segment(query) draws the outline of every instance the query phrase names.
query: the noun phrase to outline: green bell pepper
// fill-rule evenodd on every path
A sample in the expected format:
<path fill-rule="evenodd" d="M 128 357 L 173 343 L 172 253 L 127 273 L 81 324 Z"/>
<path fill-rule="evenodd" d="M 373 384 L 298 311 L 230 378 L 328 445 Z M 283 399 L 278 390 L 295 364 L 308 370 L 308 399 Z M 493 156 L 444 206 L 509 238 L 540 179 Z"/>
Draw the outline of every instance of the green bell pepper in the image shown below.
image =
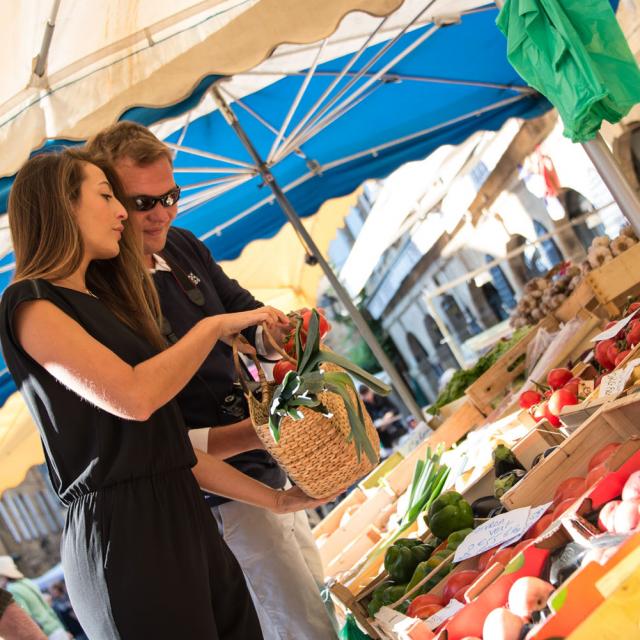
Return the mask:
<path fill-rule="evenodd" d="M 384 591 L 382 595 L 382 605 L 386 606 L 390 605 L 400 599 L 404 594 L 408 585 L 406 584 L 399 584 L 387 587 Z"/>
<path fill-rule="evenodd" d="M 464 529 L 473 527 L 473 513 L 470 505 L 463 498 L 460 494 L 454 491 L 449 491 L 439 496 L 432 504 L 429 509 L 427 517 L 427 523 L 433 535 L 439 538 L 446 538 L 452 533 Z"/>
<path fill-rule="evenodd" d="M 388 549 L 385 555 L 384 564 L 386 570 L 393 581 L 399 583 L 405 583 L 411 578 L 416 567 L 419 563 L 428 559 L 432 551 L 430 547 L 423 545 L 419 543 L 411 546 L 406 546 L 396 543 Z"/>
<path fill-rule="evenodd" d="M 407 587 L 407 592 L 420 582 L 450 555 L 450 551 L 446 550 L 442 550 L 433 554 L 428 560 L 420 563 L 417 567 Z M 444 567 L 439 571 L 415 592 L 413 593 L 411 597 L 426 593 L 431 589 L 444 577 L 450 572 L 451 564 Z"/>
<path fill-rule="evenodd" d="M 383 594 L 388 587 L 393 586 L 393 583 L 390 581 L 384 581 L 372 592 L 372 596 L 370 601 L 367 607 L 370 617 L 374 617 L 383 604 L 382 599 Z"/>
<path fill-rule="evenodd" d="M 474 530 L 471 528 L 467 528 L 455 532 L 450 535 L 447 542 L 447 549 L 450 551 L 456 551 L 458 547 L 467 536 L 467 535 Z"/>
<path fill-rule="evenodd" d="M 421 545 L 422 544 L 421 540 L 412 538 L 398 538 L 393 544 L 393 546 L 398 546 L 410 548 Z"/>

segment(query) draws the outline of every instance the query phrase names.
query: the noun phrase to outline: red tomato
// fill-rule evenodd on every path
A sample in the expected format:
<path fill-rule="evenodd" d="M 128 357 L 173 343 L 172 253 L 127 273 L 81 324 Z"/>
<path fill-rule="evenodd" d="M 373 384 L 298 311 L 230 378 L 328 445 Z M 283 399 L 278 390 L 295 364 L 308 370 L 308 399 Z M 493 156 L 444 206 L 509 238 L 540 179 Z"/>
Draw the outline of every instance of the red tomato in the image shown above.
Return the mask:
<path fill-rule="evenodd" d="M 631 349 L 627 349 L 623 351 L 620 351 L 616 358 L 614 363 L 616 367 L 618 367 L 626 357 L 628 355 L 631 353 Z"/>
<path fill-rule="evenodd" d="M 614 442 L 606 445 L 599 450 L 590 460 L 588 465 L 588 469 L 590 472 L 593 468 L 602 464 L 612 456 L 620 446 L 622 444 L 618 442 Z"/>
<path fill-rule="evenodd" d="M 586 477 L 585 483 L 587 488 L 591 487 L 603 477 L 609 473 L 609 471 L 604 463 L 603 463 L 590 470 Z"/>
<path fill-rule="evenodd" d="M 536 423 L 541 421 L 541 420 L 545 419 L 545 414 L 544 410 L 546 403 L 540 403 L 532 407 L 532 416 Z"/>
<path fill-rule="evenodd" d="M 562 388 L 574 393 L 577 397 L 579 393 L 579 386 L 582 379 L 578 377 L 574 377 Z"/>
<path fill-rule="evenodd" d="M 442 608 L 442 602 L 440 597 L 432 594 L 423 594 L 415 597 L 412 601 L 407 611 L 407 616 L 416 618 L 418 617 L 423 618 L 422 611 L 427 607 L 436 605 L 438 608 Z"/>
<path fill-rule="evenodd" d="M 521 551 L 525 548 L 528 547 L 531 542 L 530 540 L 524 540 L 524 539 L 514 546 L 513 547 L 513 556 L 511 557 L 514 557 Z"/>
<path fill-rule="evenodd" d="M 611 339 L 597 342 L 595 349 L 595 357 L 596 361 L 600 364 L 602 368 L 606 370 L 610 370 L 614 368 L 614 363 L 609 360 L 608 354 L 608 350 L 610 346 L 615 345 L 615 340 Z"/>
<path fill-rule="evenodd" d="M 441 605 L 433 604 L 428 604 L 417 607 L 412 611 L 411 607 L 412 607 L 415 601 L 413 601 L 409 607 L 406 614 L 410 617 L 416 618 L 427 619 L 439 611 L 443 608 Z"/>
<path fill-rule="evenodd" d="M 620 352 L 620 348 L 616 342 L 608 347 L 607 352 L 607 357 L 610 362 L 615 366 L 616 359 L 617 359 Z"/>
<path fill-rule="evenodd" d="M 281 384 L 284 378 L 289 371 L 296 371 L 296 365 L 288 361 L 283 359 L 278 362 L 274 367 L 273 372 L 273 377 L 276 384 Z"/>
<path fill-rule="evenodd" d="M 526 533 L 525 536 L 528 540 L 534 539 L 541 535 L 548 527 L 553 521 L 553 516 L 549 513 L 540 518 Z"/>
<path fill-rule="evenodd" d="M 486 568 L 492 564 L 492 559 L 497 550 L 498 549 L 494 548 L 490 549 L 479 556 L 478 563 L 478 568 L 479 572 L 483 572 Z"/>
<path fill-rule="evenodd" d="M 507 547 L 496 552 L 492 558 L 490 564 L 496 563 L 500 563 L 506 566 L 512 558 L 514 554 L 513 548 Z"/>
<path fill-rule="evenodd" d="M 578 396 L 568 389 L 563 388 L 555 391 L 549 400 L 548 403 L 549 412 L 555 416 L 559 416 L 563 408 L 567 406 L 578 404 Z"/>
<path fill-rule="evenodd" d="M 519 403 L 520 407 L 524 409 L 528 409 L 533 406 L 540 402 L 542 398 L 541 394 L 533 390 L 529 390 L 522 393 L 519 398 Z"/>
<path fill-rule="evenodd" d="M 449 602 L 461 588 L 469 585 L 476 580 L 480 572 L 476 570 L 464 570 L 453 573 L 446 579 L 443 591 L 442 599 L 443 605 L 447 605 Z"/>
<path fill-rule="evenodd" d="M 319 331 L 320 339 L 324 338 L 328 332 L 331 327 L 321 311 L 318 311 L 319 321 Z M 302 329 L 306 335 L 308 331 L 309 327 L 309 323 L 312 316 L 312 310 L 308 310 L 303 313 L 302 318 Z"/>
<path fill-rule="evenodd" d="M 568 498 L 559 503 L 554 510 L 552 516 L 552 522 L 558 518 L 575 503 L 576 499 L 574 498 Z"/>
<path fill-rule="evenodd" d="M 586 486 L 585 478 L 581 477 L 570 477 L 561 482 L 558 486 L 554 495 L 553 504 L 557 505 L 566 500 L 572 498 L 574 500 L 585 492 Z"/>
<path fill-rule="evenodd" d="M 551 412 L 548 402 L 543 403 L 543 408 L 544 418 L 546 418 L 552 426 L 556 427 L 556 428 L 561 426 L 561 422 L 557 416 Z"/>
<path fill-rule="evenodd" d="M 628 307 L 626 315 L 629 315 L 640 308 L 640 302 L 633 302 Z"/>
<path fill-rule="evenodd" d="M 626 339 L 629 347 L 633 347 L 640 343 L 640 319 L 633 319 L 630 323 L 627 333 Z"/>
<path fill-rule="evenodd" d="M 573 376 L 570 370 L 566 368 L 557 368 L 550 371 L 547 377 L 547 384 L 552 388 L 550 389 L 556 390 L 561 388 L 572 379 Z"/>

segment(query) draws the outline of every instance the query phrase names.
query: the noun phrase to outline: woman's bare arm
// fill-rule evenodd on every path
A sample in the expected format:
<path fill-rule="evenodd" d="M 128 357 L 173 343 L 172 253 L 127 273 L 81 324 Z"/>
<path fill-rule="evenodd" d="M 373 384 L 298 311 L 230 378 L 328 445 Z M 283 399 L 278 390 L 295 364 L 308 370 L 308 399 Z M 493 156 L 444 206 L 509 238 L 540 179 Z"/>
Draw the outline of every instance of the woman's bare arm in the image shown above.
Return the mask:
<path fill-rule="evenodd" d="M 179 341 L 157 355 L 135 366 L 131 366 L 93 337 L 78 323 L 46 299 L 22 303 L 17 309 L 14 323 L 17 339 L 27 353 L 63 384 L 96 406 L 123 418 L 142 421 L 175 396 L 191 379 L 219 339 L 228 340 L 243 329 L 263 322 L 273 325 L 287 320 L 282 314 L 269 306 L 250 311 L 209 317 L 200 321 Z"/>

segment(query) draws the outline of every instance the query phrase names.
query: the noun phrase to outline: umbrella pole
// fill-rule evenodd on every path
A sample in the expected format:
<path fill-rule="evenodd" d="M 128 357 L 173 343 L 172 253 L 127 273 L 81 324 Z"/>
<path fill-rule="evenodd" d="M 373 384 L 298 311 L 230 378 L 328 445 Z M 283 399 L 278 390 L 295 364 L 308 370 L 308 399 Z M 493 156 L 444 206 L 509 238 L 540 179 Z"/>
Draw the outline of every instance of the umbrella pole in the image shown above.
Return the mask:
<path fill-rule="evenodd" d="M 636 234 L 640 237 L 640 200 L 627 180 L 602 136 L 599 132 L 593 140 L 581 144 L 622 212 L 631 224 Z"/>
<path fill-rule="evenodd" d="M 365 319 L 355 305 L 306 229 L 285 194 L 277 183 L 273 175 L 244 131 L 237 118 L 215 85 L 212 90 L 214 98 L 224 118 L 232 128 L 254 160 L 256 166 L 266 185 L 270 187 L 276 200 L 310 252 L 313 254 L 360 333 L 372 351 L 379 363 L 388 374 L 394 388 L 407 408 L 420 423 L 426 419 L 424 414 L 398 371 L 382 348 Z"/>

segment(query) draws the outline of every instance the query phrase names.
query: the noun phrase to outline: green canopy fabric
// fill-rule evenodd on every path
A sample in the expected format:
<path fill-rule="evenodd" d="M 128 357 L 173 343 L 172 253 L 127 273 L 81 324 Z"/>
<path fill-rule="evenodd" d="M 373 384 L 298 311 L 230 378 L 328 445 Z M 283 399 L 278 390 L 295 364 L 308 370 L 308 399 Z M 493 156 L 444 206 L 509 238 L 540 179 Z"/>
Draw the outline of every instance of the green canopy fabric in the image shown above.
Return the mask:
<path fill-rule="evenodd" d="M 527 83 L 544 95 L 558 110 L 565 126 L 564 134 L 575 142 L 582 142 L 593 139 L 599 130 L 603 119 L 612 123 L 619 122 L 640 99 L 640 71 L 616 19 L 608 0 L 506 0 L 495 23 L 508 39 L 508 60 Z"/>

